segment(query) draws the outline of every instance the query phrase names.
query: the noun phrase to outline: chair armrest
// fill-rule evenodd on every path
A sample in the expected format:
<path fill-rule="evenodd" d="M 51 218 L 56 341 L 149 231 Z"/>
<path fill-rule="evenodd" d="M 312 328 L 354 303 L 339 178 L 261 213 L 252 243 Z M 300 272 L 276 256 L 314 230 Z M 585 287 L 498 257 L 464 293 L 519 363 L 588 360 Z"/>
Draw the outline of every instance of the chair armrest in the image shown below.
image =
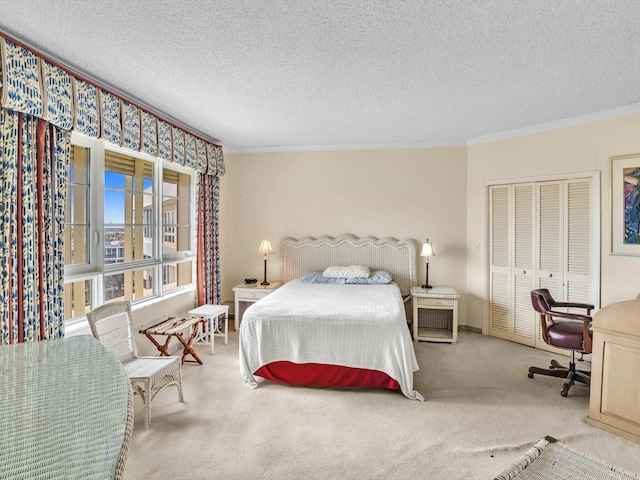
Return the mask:
<path fill-rule="evenodd" d="M 587 323 L 591 323 L 592 319 L 590 316 L 566 312 L 561 312 L 553 310 L 549 310 L 544 314 L 553 317 L 582 321 Z"/>
<path fill-rule="evenodd" d="M 557 302 L 555 303 L 554 303 L 553 307 L 574 308 L 584 308 L 590 311 L 594 309 L 594 305 L 590 304 L 581 303 L 567 302 Z"/>

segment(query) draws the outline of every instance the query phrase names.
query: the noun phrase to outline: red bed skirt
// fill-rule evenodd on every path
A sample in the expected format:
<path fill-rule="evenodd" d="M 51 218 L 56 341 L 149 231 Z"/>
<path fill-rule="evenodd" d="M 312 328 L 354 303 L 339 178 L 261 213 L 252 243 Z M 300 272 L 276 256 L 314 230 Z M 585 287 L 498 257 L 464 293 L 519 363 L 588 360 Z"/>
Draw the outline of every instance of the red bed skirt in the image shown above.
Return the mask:
<path fill-rule="evenodd" d="M 393 390 L 401 390 L 398 382 L 383 372 L 373 370 L 347 367 L 343 366 L 312 363 L 298 364 L 287 361 L 276 361 L 259 368 L 254 374 L 263 378 L 276 382 L 290 385 L 320 387 L 345 387 L 368 388 L 383 388 Z"/>

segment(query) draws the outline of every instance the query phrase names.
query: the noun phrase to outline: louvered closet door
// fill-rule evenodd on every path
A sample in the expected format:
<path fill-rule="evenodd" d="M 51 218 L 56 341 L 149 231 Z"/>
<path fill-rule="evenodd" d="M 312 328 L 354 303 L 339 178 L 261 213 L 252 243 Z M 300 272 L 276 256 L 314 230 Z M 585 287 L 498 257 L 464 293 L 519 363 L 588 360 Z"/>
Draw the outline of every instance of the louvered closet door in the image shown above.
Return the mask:
<path fill-rule="evenodd" d="M 571 302 L 591 303 L 595 305 L 596 301 L 593 286 L 593 265 L 591 252 L 593 248 L 592 242 L 595 237 L 595 233 L 592 223 L 591 207 L 592 201 L 592 179 L 584 179 L 566 182 L 567 212 L 567 217 L 565 241 L 566 254 L 565 287 L 565 298 Z"/>
<path fill-rule="evenodd" d="M 513 243 L 514 257 L 512 273 L 513 297 L 513 327 L 511 333 L 511 340 L 531 346 L 535 345 L 536 328 L 535 323 L 535 317 L 531 305 L 530 293 L 535 287 L 535 270 L 534 266 L 535 238 L 535 193 L 534 184 L 518 184 L 513 186 L 514 196 L 514 217 L 513 221 L 514 227 Z"/>
<path fill-rule="evenodd" d="M 547 288 L 556 300 L 594 303 L 592 267 L 592 239 L 595 234 L 592 223 L 592 179 L 578 179 L 555 182 L 542 182 L 537 185 L 538 213 L 537 283 L 540 288 Z M 557 352 L 558 350 L 546 345 L 543 340 L 538 317 L 537 324 L 536 347 Z"/>
<path fill-rule="evenodd" d="M 562 240 L 564 233 L 563 196 L 563 182 L 546 182 L 537 184 L 538 215 L 537 220 L 537 288 L 547 288 L 555 299 L 560 300 L 564 298 L 563 283 L 564 244 Z M 558 353 L 558 350 L 548 346 L 543 339 L 539 315 L 536 319 L 536 347 Z"/>
<path fill-rule="evenodd" d="M 531 311 L 530 292 L 535 284 L 534 253 L 535 237 L 534 232 L 535 224 L 534 220 L 535 210 L 534 184 L 520 184 L 516 185 L 490 187 L 490 223 L 491 227 L 490 242 L 490 335 L 529 345 L 535 345 L 535 318 Z"/>
<path fill-rule="evenodd" d="M 490 273 L 489 288 L 489 335 L 510 340 L 511 335 L 510 330 L 512 305 L 511 274 L 512 269 L 511 236 L 511 217 L 510 210 L 512 191 L 511 186 L 491 186 L 489 190 L 489 223 L 490 227 L 489 250 Z"/>

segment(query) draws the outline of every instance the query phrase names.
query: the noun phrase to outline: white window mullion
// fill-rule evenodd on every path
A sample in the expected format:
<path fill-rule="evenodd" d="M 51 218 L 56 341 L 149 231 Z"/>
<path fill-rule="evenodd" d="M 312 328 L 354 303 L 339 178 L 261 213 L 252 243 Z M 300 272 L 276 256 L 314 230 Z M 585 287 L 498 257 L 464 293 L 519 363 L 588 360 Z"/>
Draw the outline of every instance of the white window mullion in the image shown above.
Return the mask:
<path fill-rule="evenodd" d="M 154 243 L 154 257 L 160 260 L 161 264 L 163 262 L 162 243 L 162 229 L 162 219 L 163 185 L 163 170 L 164 168 L 163 161 L 158 160 L 155 165 L 155 175 L 157 180 L 153 186 L 153 194 L 155 199 L 153 212 L 154 222 L 154 235 L 156 239 Z M 160 280 L 159 287 L 156 284 L 156 292 L 160 295 L 162 295 L 162 280 L 162 271 L 161 269 L 154 274 Z"/>
<path fill-rule="evenodd" d="M 91 224 L 91 246 L 95 260 L 96 267 L 103 272 L 104 262 L 104 250 L 103 246 L 104 238 L 104 150 L 104 143 L 99 141 L 95 141 L 95 147 L 92 152 L 95 150 L 95 166 L 92 170 L 91 209 L 91 216 L 92 220 Z"/>

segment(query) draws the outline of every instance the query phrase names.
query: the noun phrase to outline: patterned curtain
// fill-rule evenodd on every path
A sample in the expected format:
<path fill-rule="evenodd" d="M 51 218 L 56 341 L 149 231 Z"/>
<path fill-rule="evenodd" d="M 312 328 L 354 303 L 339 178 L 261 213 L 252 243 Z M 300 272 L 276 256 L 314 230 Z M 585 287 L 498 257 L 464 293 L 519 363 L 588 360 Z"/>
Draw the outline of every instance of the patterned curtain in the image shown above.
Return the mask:
<path fill-rule="evenodd" d="M 64 212 L 70 140 L 70 133 L 36 117 L 0 108 L 0 176 L 2 180 L 2 189 L 0 205 L 0 223 L 2 255 L 0 291 L 0 344 L 57 338 L 64 335 L 63 275 L 64 263 L 63 237 L 64 233 Z"/>
<path fill-rule="evenodd" d="M 198 174 L 197 210 L 198 240 L 197 282 L 198 304 L 220 304 L 220 262 L 218 238 L 219 232 L 218 214 L 219 210 L 219 177 L 205 174 Z"/>

